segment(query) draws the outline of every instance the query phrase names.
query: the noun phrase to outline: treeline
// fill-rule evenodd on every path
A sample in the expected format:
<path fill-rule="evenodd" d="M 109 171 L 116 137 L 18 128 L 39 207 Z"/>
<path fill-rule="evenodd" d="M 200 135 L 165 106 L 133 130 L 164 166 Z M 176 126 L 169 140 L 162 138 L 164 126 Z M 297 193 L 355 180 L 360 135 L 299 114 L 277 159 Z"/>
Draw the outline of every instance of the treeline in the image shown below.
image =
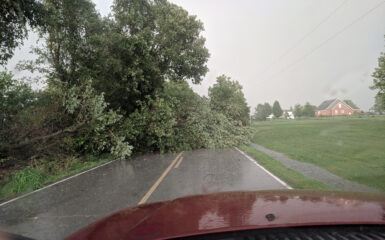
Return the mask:
<path fill-rule="evenodd" d="M 281 107 L 279 102 L 275 101 L 272 107 L 269 103 L 265 102 L 264 104 L 258 104 L 255 110 L 254 114 L 252 118 L 255 120 L 259 121 L 263 121 L 267 119 L 271 114 L 275 118 L 281 118 L 279 117 L 287 118 L 289 117 L 287 112 L 284 112 Z M 289 111 L 293 112 L 294 116 L 297 117 L 313 117 L 315 116 L 315 112 L 317 108 L 315 105 L 311 105 L 308 101 L 305 105 L 296 104 L 293 109 L 291 106 Z"/>
<path fill-rule="evenodd" d="M 315 112 L 317 108 L 315 105 L 311 105 L 308 101 L 305 105 L 296 104 L 293 109 L 293 113 L 295 117 L 313 117 L 315 116 Z"/>
<path fill-rule="evenodd" d="M 280 105 L 278 101 L 275 101 L 272 107 L 269 103 L 265 102 L 264 104 L 258 104 L 255 110 L 254 114 L 252 118 L 255 120 L 259 121 L 263 121 L 267 119 L 266 118 L 272 114 L 273 114 L 275 118 L 278 118 L 282 116 L 283 112 Z"/>
<path fill-rule="evenodd" d="M 63 162 L 68 157 L 110 153 L 117 157 L 128 157 L 132 152 L 175 151 L 202 148 L 212 148 L 232 146 L 246 142 L 248 137 L 249 110 L 240 84 L 223 75 L 218 77 L 216 83 L 210 88 L 208 97 L 201 97 L 189 87 L 188 80 L 195 84 L 200 83 L 208 70 L 206 65 L 209 55 L 202 36 L 203 24 L 182 8 L 165 0 L 114 0 L 111 16 L 102 19 L 91 0 L 45 0 L 40 2 L 16 0 L 1 2 L 1 10 L 8 9 L 6 13 L 1 12 L 1 63 L 5 64 L 27 33 L 27 24 L 38 32 L 43 44 L 33 52 L 39 57 L 33 61 L 24 61 L 17 66 L 21 70 L 39 71 L 45 87 L 35 91 L 25 81 L 16 80 L 9 71 L 0 73 L 0 106 L 1 110 L 0 129 L 0 167 L 5 168 L 17 164 L 32 165 L 41 160 Z"/>

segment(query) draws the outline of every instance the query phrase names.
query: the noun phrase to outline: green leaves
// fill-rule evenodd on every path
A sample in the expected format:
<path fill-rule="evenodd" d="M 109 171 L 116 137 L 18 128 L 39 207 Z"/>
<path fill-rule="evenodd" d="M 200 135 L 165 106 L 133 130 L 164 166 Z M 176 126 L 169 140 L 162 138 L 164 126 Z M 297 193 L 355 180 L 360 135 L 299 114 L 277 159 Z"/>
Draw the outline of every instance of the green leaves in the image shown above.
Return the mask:
<path fill-rule="evenodd" d="M 13 78 L 12 74 L 5 72 L 0 72 L 0 130 L 10 126 L 9 125 L 14 115 L 30 106 L 36 99 L 36 93 L 32 91 L 29 85 L 14 79 Z"/>
<path fill-rule="evenodd" d="M 148 96 L 146 102 L 139 102 L 140 108 L 130 115 L 125 124 L 126 126 L 126 135 L 130 141 L 134 144 L 134 149 L 141 152 L 152 151 L 159 151 L 164 152 L 171 149 L 170 140 L 173 134 L 173 127 L 175 123 L 174 111 L 172 109 L 172 101 L 166 101 L 161 97 L 157 96 L 153 99 Z"/>
<path fill-rule="evenodd" d="M 224 75 L 220 75 L 222 76 L 217 77 L 217 82 L 211 87 L 209 89 L 210 105 L 213 110 L 223 114 L 228 117 L 235 121 L 240 121 L 244 125 L 249 125 L 249 114 L 250 110 L 247 105 L 246 100 L 242 91 L 242 86 L 236 81 L 231 80 L 231 78 Z"/>
<path fill-rule="evenodd" d="M 196 112 L 191 113 L 187 120 L 186 127 L 191 129 L 192 138 L 199 143 L 198 148 L 221 148 L 240 145 L 248 142 L 250 132 L 248 127 L 243 126 L 240 122 L 227 117 L 223 114 L 219 112 L 211 110 L 210 105 L 206 98 L 202 100 Z"/>
<path fill-rule="evenodd" d="M 282 116 L 283 112 L 280 105 L 278 101 L 275 101 L 273 104 L 273 106 L 272 111 L 275 117 L 278 118 Z"/>
<path fill-rule="evenodd" d="M 293 113 L 295 117 L 299 117 L 303 116 L 303 106 L 299 105 L 301 104 L 296 104 L 294 107 Z"/>
<path fill-rule="evenodd" d="M 131 154 L 132 146 L 127 143 L 123 133 L 121 131 L 119 124 L 123 116 L 110 109 L 110 110 L 107 109 L 108 104 L 105 102 L 103 94 L 97 94 L 92 85 L 92 79 L 86 79 L 81 86 L 74 86 L 66 90 L 66 88 L 61 89 L 63 92 L 63 106 L 68 114 L 72 114 L 75 127 L 81 124 L 85 124 L 84 129 L 79 132 L 75 138 L 83 139 L 81 141 L 77 141 L 78 145 L 81 149 L 91 151 L 91 153 L 96 154 L 108 151 L 115 156 L 121 158 L 127 157 Z"/>
<path fill-rule="evenodd" d="M 107 33 L 103 35 L 104 51 L 101 53 L 104 61 L 95 70 L 95 87 L 100 92 L 105 92 L 106 100 L 110 103 L 112 108 L 124 111 L 127 116 L 138 108 L 137 102 L 146 100 L 147 96 L 153 96 L 162 89 L 166 81 L 182 82 L 190 80 L 194 83 L 200 83 L 208 69 L 206 65 L 209 55 L 204 39 L 200 34 L 203 29 L 203 24 L 183 9 L 164 0 L 151 1 L 147 0 L 116 0 L 113 5 L 114 19 L 105 20 Z"/>
<path fill-rule="evenodd" d="M 28 35 L 27 26 L 33 27 L 40 26 L 44 25 L 43 17 L 44 13 L 44 10 L 41 3 L 35 0 L 2 0 L 0 3 L 0 65 L 4 64 L 12 57 L 14 53 L 14 49 L 23 43 L 23 39 Z"/>
<path fill-rule="evenodd" d="M 375 102 L 373 107 L 371 108 L 375 111 L 380 113 L 381 115 L 384 112 L 385 108 L 385 97 L 382 96 L 378 94 L 375 97 Z"/>
<path fill-rule="evenodd" d="M 385 53 L 381 53 L 380 57 L 378 59 L 378 68 L 377 66 L 372 74 L 373 80 L 373 86 L 371 86 L 371 89 L 375 90 L 376 89 L 378 90 L 377 95 L 375 99 L 375 106 L 374 106 L 377 110 L 377 111 L 381 112 L 385 110 Z"/>
<path fill-rule="evenodd" d="M 255 112 L 253 118 L 258 121 L 262 121 L 266 120 L 266 119 L 272 112 L 272 108 L 269 103 L 265 102 L 267 103 L 262 104 L 258 104 L 256 108 L 255 107 Z"/>
<path fill-rule="evenodd" d="M 25 85 L 13 85 L 8 75 L 0 76 L 0 85 L 17 91 L 6 90 L 7 96 L 3 94 L 1 99 L 7 107 L 23 105 L 23 111 L 17 111 L 6 131 L 14 130 L 16 132 L 0 150 L 3 155 L 23 152 L 23 157 L 44 157 L 91 154 L 96 155 L 109 151 L 116 157 L 128 157 L 133 150 L 139 152 L 158 151 L 162 152 L 188 149 L 225 147 L 246 143 L 249 130 L 244 126 L 249 124 L 249 110 L 240 84 L 225 76 L 218 77 L 218 81 L 210 90 L 210 99 L 198 95 L 188 86 L 188 80 L 195 84 L 200 83 L 208 70 L 206 65 L 209 55 L 204 39 L 200 34 L 204 30 L 202 22 L 180 7 L 165 0 L 115 0 L 113 7 L 113 16 L 102 19 L 90 0 L 43 0 L 45 26 L 40 28 L 40 35 L 45 41 L 45 47 L 34 49 L 40 57 L 35 61 L 25 62 L 20 68 L 39 71 L 46 79 L 47 87 L 42 91 L 36 94 Z M 28 102 L 37 102 L 32 106 Z M 9 109 L 8 116 L 13 114 Z M 8 101 L 14 98 L 14 103 Z M 12 151 L 15 149 L 27 151 Z"/>
<path fill-rule="evenodd" d="M 93 3 L 89 0 L 44 0 L 43 3 L 46 10 L 45 18 L 46 26 L 40 30 L 40 34 L 46 41 L 45 49 L 41 52 L 46 61 L 53 69 L 50 74 L 50 80 L 57 79 L 68 84 L 70 86 L 79 84 L 79 80 L 86 76 L 90 77 L 90 75 L 93 71 L 92 69 L 97 62 L 101 49 L 99 34 L 102 35 L 104 29 L 104 25 L 99 15 L 96 11 Z"/>
<path fill-rule="evenodd" d="M 166 152 L 204 148 L 217 148 L 228 147 L 246 143 L 248 140 L 250 129 L 242 125 L 241 121 L 233 119 L 217 111 L 212 110 L 209 98 L 201 97 L 192 90 L 186 82 L 178 83 L 170 82 L 165 84 L 165 88 L 153 99 L 149 97 L 147 102 L 140 102 L 140 109 L 131 114 L 125 123 L 126 129 L 127 137 L 134 145 L 134 149 L 139 152 L 156 151 Z"/>
<path fill-rule="evenodd" d="M 308 101 L 304 106 L 299 105 L 301 104 L 296 104 L 294 107 L 293 113 L 295 116 L 296 117 L 313 117 L 315 116 L 315 112 L 317 108 L 315 105 L 311 105 Z"/>
<path fill-rule="evenodd" d="M 209 54 L 207 48 L 204 47 L 205 39 L 199 33 L 204 30 L 203 25 L 195 16 L 189 16 L 187 11 L 176 5 L 163 0 L 155 1 L 154 8 L 156 13 L 155 24 L 154 45 L 152 53 L 158 56 L 161 68 L 167 78 L 175 81 L 190 80 L 196 84 L 201 82 L 202 78 L 208 71 L 206 64 Z"/>
<path fill-rule="evenodd" d="M 125 141 L 125 137 L 123 136 L 118 136 L 114 135 L 112 139 L 112 146 L 110 150 L 111 154 L 118 157 L 123 158 L 125 158 L 131 155 L 133 147 L 127 142 Z"/>

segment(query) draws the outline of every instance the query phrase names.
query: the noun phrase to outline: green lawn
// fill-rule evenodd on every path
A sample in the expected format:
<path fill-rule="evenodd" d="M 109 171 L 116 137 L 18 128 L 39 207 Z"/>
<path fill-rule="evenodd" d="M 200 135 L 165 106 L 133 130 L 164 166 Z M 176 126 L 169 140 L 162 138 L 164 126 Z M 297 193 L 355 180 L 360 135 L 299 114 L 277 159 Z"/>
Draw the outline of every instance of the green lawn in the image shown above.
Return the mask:
<path fill-rule="evenodd" d="M 255 130 L 252 141 L 273 150 L 283 153 L 296 160 L 312 163 L 328 170 L 344 178 L 364 184 L 385 191 L 385 117 L 381 116 L 374 117 L 330 118 L 295 120 L 282 120 L 259 122 L 253 122 L 252 125 Z"/>
<path fill-rule="evenodd" d="M 240 146 L 241 149 L 246 152 L 258 162 L 259 164 L 263 166 L 269 171 L 291 186 L 292 188 L 299 189 L 307 189 L 332 190 L 331 187 L 317 181 L 310 179 L 299 173 L 295 171 L 284 166 L 283 164 L 267 155 L 264 153 L 257 150 L 251 146 Z"/>

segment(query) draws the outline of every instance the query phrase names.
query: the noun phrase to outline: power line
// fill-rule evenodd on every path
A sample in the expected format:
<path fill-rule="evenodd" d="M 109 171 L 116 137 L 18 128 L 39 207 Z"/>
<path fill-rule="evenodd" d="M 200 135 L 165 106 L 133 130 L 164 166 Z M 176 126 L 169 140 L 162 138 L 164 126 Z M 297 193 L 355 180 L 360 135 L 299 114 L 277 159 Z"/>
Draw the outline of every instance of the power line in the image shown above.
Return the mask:
<path fill-rule="evenodd" d="M 332 17 L 344 4 L 348 2 L 348 0 L 345 0 L 340 4 L 331 12 L 322 20 L 310 31 L 303 35 L 301 39 L 295 43 L 290 47 L 281 55 L 270 63 L 261 73 L 262 74 L 263 74 L 276 63 L 278 62 L 299 45 L 306 39 L 322 25 Z"/>
<path fill-rule="evenodd" d="M 288 70 L 309 56 L 328 42 L 332 40 L 342 33 L 349 29 L 351 27 L 355 24 L 363 19 L 371 13 L 376 9 L 380 7 L 381 5 L 385 3 L 385 1 L 383 1 L 378 4 L 350 23 L 346 25 L 339 31 L 334 34 L 333 35 L 322 42 L 307 53 L 302 56 L 295 61 L 288 65 L 279 72 L 275 74 L 274 74 L 268 79 L 271 79 L 284 72 Z"/>

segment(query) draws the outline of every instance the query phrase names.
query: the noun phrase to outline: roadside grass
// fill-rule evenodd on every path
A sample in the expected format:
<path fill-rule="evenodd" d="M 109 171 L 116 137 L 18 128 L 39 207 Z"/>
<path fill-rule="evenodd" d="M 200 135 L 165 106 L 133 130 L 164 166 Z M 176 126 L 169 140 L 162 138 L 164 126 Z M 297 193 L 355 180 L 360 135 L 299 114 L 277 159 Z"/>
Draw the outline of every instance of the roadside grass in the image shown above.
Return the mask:
<path fill-rule="evenodd" d="M 285 154 L 295 160 L 312 163 L 346 179 L 360 183 L 385 192 L 385 116 L 365 117 L 359 116 L 357 117 L 318 118 L 295 120 L 270 121 L 260 122 L 253 122 L 252 126 L 255 130 L 254 134 L 251 139 L 254 143 L 260 144 L 265 147 Z"/>
<path fill-rule="evenodd" d="M 94 167 L 110 161 L 114 159 L 111 155 L 107 154 L 99 156 L 91 156 L 91 155 L 80 158 L 71 157 L 66 159 L 65 163 L 51 160 L 42 160 L 12 174 L 9 178 L 0 181 L 0 201 L 9 198 L 35 190 L 62 179 Z"/>
<path fill-rule="evenodd" d="M 295 189 L 302 189 L 325 190 L 333 190 L 333 188 L 329 186 L 315 180 L 306 177 L 300 173 L 286 167 L 283 164 L 264 153 L 257 150 L 253 146 L 248 146 L 242 145 L 240 148 L 254 158 L 257 162 L 268 170 L 275 175 Z"/>

